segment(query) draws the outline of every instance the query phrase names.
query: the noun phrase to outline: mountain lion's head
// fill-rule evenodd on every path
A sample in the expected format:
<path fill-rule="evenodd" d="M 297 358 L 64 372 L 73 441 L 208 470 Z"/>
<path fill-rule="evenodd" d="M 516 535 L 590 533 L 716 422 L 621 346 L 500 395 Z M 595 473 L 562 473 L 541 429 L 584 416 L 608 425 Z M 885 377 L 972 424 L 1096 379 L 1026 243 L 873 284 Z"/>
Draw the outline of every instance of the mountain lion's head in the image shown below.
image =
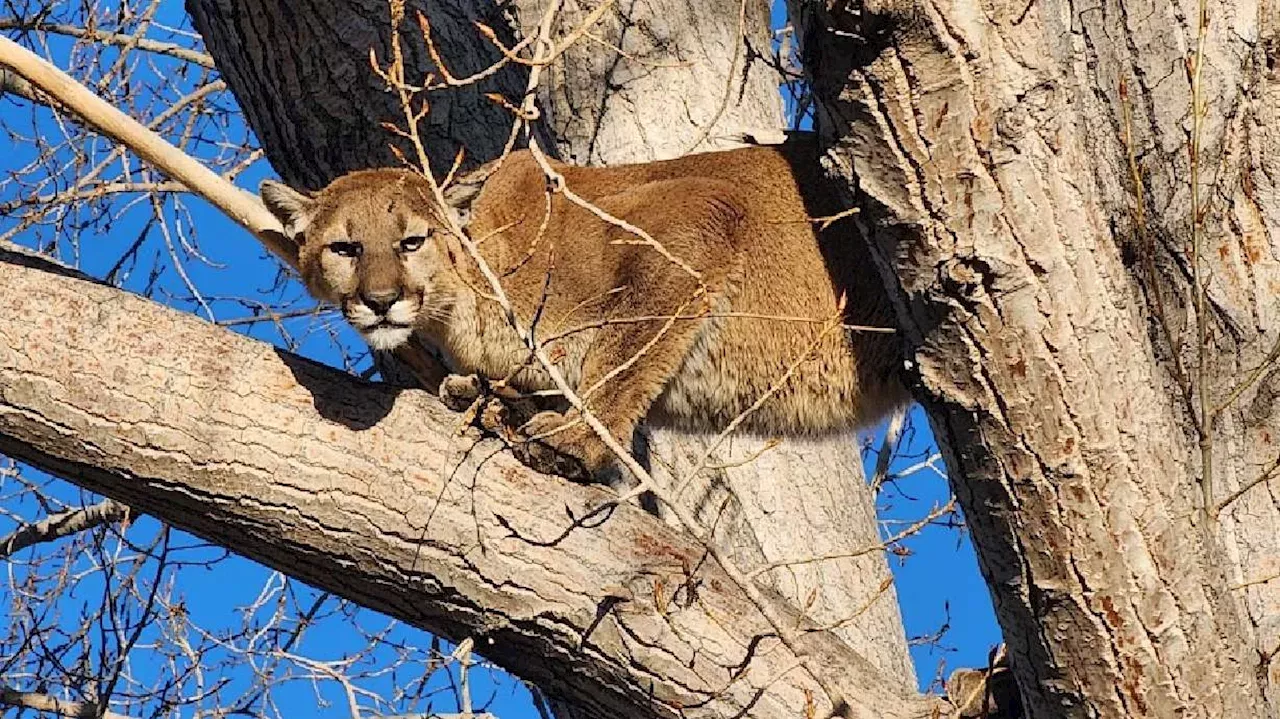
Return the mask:
<path fill-rule="evenodd" d="M 387 350 L 406 342 L 421 317 L 447 311 L 453 300 L 455 283 L 446 242 L 447 226 L 426 181 L 409 171 L 382 169 L 347 173 L 312 197 L 275 181 L 265 180 L 260 187 L 261 198 L 299 248 L 299 269 L 307 288 L 316 298 L 339 306 L 348 322 L 358 330 L 374 349 Z"/>

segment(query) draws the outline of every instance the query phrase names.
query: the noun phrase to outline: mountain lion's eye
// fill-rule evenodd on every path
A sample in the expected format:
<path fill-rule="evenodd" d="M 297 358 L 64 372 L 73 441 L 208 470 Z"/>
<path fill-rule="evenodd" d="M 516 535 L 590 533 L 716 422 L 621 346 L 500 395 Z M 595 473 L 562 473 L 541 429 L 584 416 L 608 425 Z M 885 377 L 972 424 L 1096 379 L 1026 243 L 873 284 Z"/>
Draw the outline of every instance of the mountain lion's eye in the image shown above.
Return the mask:
<path fill-rule="evenodd" d="M 341 241 L 328 244 L 328 249 L 336 254 L 346 257 L 354 258 L 358 257 L 362 254 L 363 248 L 360 243 L 347 241 Z"/>
<path fill-rule="evenodd" d="M 424 243 L 427 237 L 423 236 L 411 236 L 403 239 L 399 244 L 399 251 L 406 253 L 413 252 L 419 249 Z"/>

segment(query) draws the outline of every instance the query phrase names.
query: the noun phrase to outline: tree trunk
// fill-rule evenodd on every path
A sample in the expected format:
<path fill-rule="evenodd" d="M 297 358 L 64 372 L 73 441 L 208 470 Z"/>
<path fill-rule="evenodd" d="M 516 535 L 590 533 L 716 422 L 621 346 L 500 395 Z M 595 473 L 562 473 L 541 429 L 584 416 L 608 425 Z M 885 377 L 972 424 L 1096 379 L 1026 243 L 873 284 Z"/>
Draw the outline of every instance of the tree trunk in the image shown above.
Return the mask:
<path fill-rule="evenodd" d="M 856 188 L 918 369 L 919 386 L 967 517 L 1031 717 L 1261 717 L 1280 712 L 1270 661 L 1279 641 L 1280 535 L 1275 492 L 1264 483 L 1249 485 L 1275 464 L 1280 416 L 1275 369 L 1264 364 L 1280 336 L 1280 216 L 1273 15 L 1267 6 L 1211 2 L 1201 79 L 1205 109 L 1197 188 L 1205 203 L 1201 248 L 1206 336 L 1201 370 L 1192 264 L 1190 57 L 1198 44 L 1195 2 L 1027 3 L 986 6 L 867 2 L 856 11 L 797 1 L 806 66 L 813 70 L 821 131 L 832 144 L 830 170 Z M 1256 367 L 1261 375 L 1212 423 L 1207 444 L 1216 460 L 1203 500 L 1204 457 L 1196 422 L 1202 392 L 1210 408 L 1227 400 Z"/>
<path fill-rule="evenodd" d="M 611 498 L 607 491 L 536 474 L 519 464 L 494 441 L 459 432 L 459 419 L 427 392 L 365 382 L 127 293 L 62 273 L 48 261 L 0 247 L 0 450 L 335 594 L 456 641 L 470 636 L 481 653 L 594 719 L 719 719 L 730 716 L 793 719 L 807 707 L 820 714 L 832 709 L 822 689 L 794 652 L 779 643 L 759 610 L 697 543 L 635 507 L 624 505 L 591 514 Z M 864 719 L 925 719 L 940 703 L 902 692 L 836 637 L 782 606 L 783 620 L 802 632 L 797 646 L 849 705 L 843 715 Z M 49 309 L 33 323 L 31 307 Z"/>
<path fill-rule="evenodd" d="M 694 152 L 741 145 L 741 133 L 779 134 L 783 123 L 779 74 L 771 64 L 770 4 L 761 0 L 718 0 L 694 3 L 671 0 L 626 0 L 591 30 L 626 55 L 598 43 L 575 43 L 544 77 L 539 98 L 562 159 L 577 165 L 619 164 L 677 157 Z M 558 35 L 577 25 L 600 3 L 566 0 Z M 522 0 L 516 4 L 521 28 L 535 28 L 545 2 Z"/>
<path fill-rule="evenodd" d="M 736 133 L 778 131 L 782 118 L 777 76 L 764 61 L 771 54 L 767 3 L 725 0 L 693 4 L 662 0 L 645 0 L 612 7 L 590 33 L 603 41 L 579 42 L 544 75 L 540 101 L 556 153 L 579 163 L 614 163 L 668 157 L 726 145 Z M 311 3 L 304 22 L 295 22 L 291 3 L 188 0 L 188 8 L 275 168 L 286 181 L 311 188 L 354 168 L 392 163 L 380 123 L 401 121 L 401 114 L 367 68 L 368 46 L 386 48 L 387 16 L 380 0 Z M 861 549 L 879 543 L 872 497 L 863 480 L 857 444 L 851 436 L 825 442 L 786 442 L 757 461 L 697 478 L 682 496 L 706 521 L 715 521 L 716 535 L 747 572 L 764 564 Z M 915 679 L 885 558 L 879 551 L 856 557 L 773 571 L 761 576 L 821 626 L 830 626 L 899 690 L 914 690 Z M 509 134 L 510 117 L 469 102 L 466 92 L 457 100 L 435 99 L 427 122 L 437 143 L 428 148 L 438 166 L 446 168 L 460 142 L 475 163 L 493 158 Z M 482 13 L 470 4 L 420 3 L 431 18 L 435 39 L 453 75 L 460 76 L 494 60 L 486 41 L 450 18 Z M 678 467 L 706 446 L 704 439 L 658 431 L 649 453 Z M 481 85 L 477 92 L 499 91 L 515 102 L 526 84 L 521 70 L 510 70 Z M 562 40 L 594 7 L 567 1 L 553 35 Z M 546 7 L 528 0 L 515 4 L 519 25 L 532 29 Z M 410 58 L 419 62 L 409 81 L 426 73 L 416 27 L 403 34 Z M 291 136 L 298 132 L 315 133 L 302 143 Z M 735 439 L 735 454 L 753 444 Z"/>
<path fill-rule="evenodd" d="M 383 68 L 390 59 L 390 13 L 388 0 L 346 0 L 340 3 L 317 0 L 303 3 L 286 1 L 187 0 L 187 8 L 272 165 L 286 182 L 301 189 L 318 190 L 335 177 L 351 170 L 400 164 L 391 148 L 394 137 L 382 127 L 383 123 L 405 124 L 398 98 L 372 70 L 369 57 L 372 49 Z M 510 111 L 483 96 L 494 92 L 518 102 L 526 86 L 527 70 L 512 63 L 491 77 L 472 86 L 429 92 L 432 111 L 422 125 L 436 171 L 448 171 L 460 146 L 469 152 L 469 165 L 479 164 L 499 154 L 507 138 L 499 128 L 510 125 Z M 482 22 L 493 28 L 508 47 L 513 44 L 510 25 L 498 5 L 464 0 L 412 4 L 401 28 L 406 66 L 424 71 L 405 79 L 411 83 L 423 82 L 429 63 L 414 9 L 428 13 L 436 42 L 448 50 L 449 72 L 464 78 L 501 59 L 500 51 L 482 39 L 471 23 Z"/>

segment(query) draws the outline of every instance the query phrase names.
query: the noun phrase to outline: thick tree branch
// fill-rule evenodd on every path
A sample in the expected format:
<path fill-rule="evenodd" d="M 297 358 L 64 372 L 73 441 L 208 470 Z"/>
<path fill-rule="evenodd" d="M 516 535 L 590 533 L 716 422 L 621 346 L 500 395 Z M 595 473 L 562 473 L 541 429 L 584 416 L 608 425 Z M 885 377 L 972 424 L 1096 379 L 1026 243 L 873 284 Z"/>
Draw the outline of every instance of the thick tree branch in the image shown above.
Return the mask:
<path fill-rule="evenodd" d="M 455 418 L 426 393 L 368 384 L 119 291 L 36 269 L 27 257 L 0 251 L 0 450 L 344 597 L 458 641 L 468 636 L 493 661 L 601 717 L 788 717 L 825 711 L 821 692 L 751 604 L 695 543 L 630 505 L 591 514 L 609 498 L 605 491 L 531 473 L 493 443 L 458 433 Z M 926 717 L 935 704 L 905 695 L 828 632 L 804 631 L 805 651 L 817 657 L 859 717 Z M 41 308 L 42 321 L 31 322 L 32 306 Z"/>
<path fill-rule="evenodd" d="M 1204 517 L 1214 505 L 1200 494 L 1208 466 L 1170 354 L 1182 353 L 1199 397 L 1219 393 L 1202 371 L 1227 372 L 1275 346 L 1275 273 L 1275 259 L 1273 203 L 1252 200 L 1273 195 L 1271 166 L 1280 146 L 1270 137 L 1231 155 L 1221 152 L 1261 65 L 1269 64 L 1251 42 L 1261 17 L 1229 3 L 1212 3 L 1218 29 L 1204 69 L 1211 111 L 1183 73 L 1161 70 L 1191 63 L 1185 48 L 1203 40 L 1204 25 L 1188 12 L 1172 25 L 1160 10 L 1116 24 L 1110 11 L 1017 3 L 976 22 L 968 7 L 874 0 L 853 6 L 792 2 L 818 106 L 819 129 L 832 144 L 826 160 L 863 203 L 858 220 L 874 240 L 925 402 L 1007 639 L 1011 665 L 1031 716 L 1221 717 L 1275 715 L 1275 684 L 1255 647 L 1272 646 L 1274 603 L 1243 601 L 1226 590 L 1244 564 L 1275 563 L 1274 499 L 1249 510 L 1249 526 L 1222 532 Z M 1135 141 L 1148 177 L 1135 191 L 1153 193 L 1152 231 L 1181 247 L 1190 225 L 1212 225 L 1212 296 L 1220 311 L 1237 316 L 1238 357 L 1231 356 L 1225 331 L 1205 346 L 1204 311 L 1170 319 L 1143 298 L 1198 295 L 1203 287 L 1151 282 L 1131 255 L 1138 244 L 1125 227 L 1132 190 L 1121 182 Z M 1277 412 L 1268 398 L 1235 425 L 1221 421 L 1216 441 L 1235 452 L 1233 483 L 1256 475 L 1257 455 L 1273 458 Z M 1204 167 L 1218 166 L 1214 206 L 1208 219 L 1188 191 L 1186 116 L 1205 114 Z M 1153 330 L 1167 320 L 1194 329 L 1170 344 Z M 1124 102 L 1130 102 L 1137 139 L 1121 140 Z M 1235 133 L 1247 140 L 1257 127 Z"/>

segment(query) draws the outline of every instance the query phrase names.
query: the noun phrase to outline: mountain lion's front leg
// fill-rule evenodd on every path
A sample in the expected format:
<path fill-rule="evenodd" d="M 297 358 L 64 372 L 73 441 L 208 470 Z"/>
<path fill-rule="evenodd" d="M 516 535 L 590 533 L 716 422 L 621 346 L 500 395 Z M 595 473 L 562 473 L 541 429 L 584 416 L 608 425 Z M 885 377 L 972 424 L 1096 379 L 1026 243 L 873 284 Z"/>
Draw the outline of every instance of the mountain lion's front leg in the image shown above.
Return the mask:
<path fill-rule="evenodd" d="M 588 409 L 624 450 L 629 451 L 635 429 L 679 368 L 706 324 L 706 319 L 676 318 L 669 324 L 653 323 L 601 330 L 588 352 L 578 390 Z M 586 474 L 595 474 L 610 465 L 616 458 L 614 453 L 574 408 L 565 413 L 545 411 L 534 416 L 522 429 L 534 442 L 581 461 Z M 529 453 L 540 468 L 577 479 L 579 474 L 534 446 Z M 676 314 L 669 309 L 652 308 L 645 315 Z"/>
<path fill-rule="evenodd" d="M 611 225 L 603 234 L 602 248 L 621 254 L 618 292 L 595 320 L 600 324 L 583 360 L 577 394 L 622 449 L 630 450 L 633 432 L 680 369 L 709 324 L 708 315 L 726 290 L 726 281 L 735 266 L 734 237 L 741 216 L 726 199 L 723 183 L 700 180 L 671 180 L 644 186 L 642 196 L 632 193 L 613 204 L 624 205 L 614 216 L 649 218 L 645 228 L 666 251 L 667 256 L 654 247 L 634 244 L 635 236 Z M 609 466 L 616 456 L 574 408 L 567 413 L 541 412 L 523 427 L 526 434 L 542 444 L 581 461 L 587 473 L 593 474 Z M 552 471 L 563 474 L 563 466 L 553 466 Z M 715 352 L 715 347 L 702 347 L 699 351 Z M 538 462 L 536 446 L 529 453 Z"/>

